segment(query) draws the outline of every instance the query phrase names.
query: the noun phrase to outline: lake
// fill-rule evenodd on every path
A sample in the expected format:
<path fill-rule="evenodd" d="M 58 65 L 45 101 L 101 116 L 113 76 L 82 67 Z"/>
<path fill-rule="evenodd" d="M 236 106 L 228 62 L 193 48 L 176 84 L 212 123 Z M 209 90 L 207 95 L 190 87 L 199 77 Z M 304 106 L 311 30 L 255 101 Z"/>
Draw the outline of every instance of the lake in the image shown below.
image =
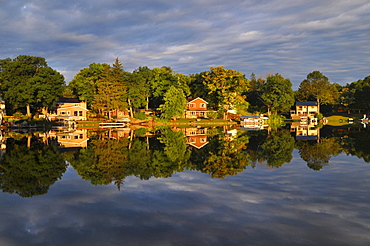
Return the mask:
<path fill-rule="evenodd" d="M 234 129 L 227 127 L 166 128 L 151 130 L 140 129 L 132 130 L 127 129 L 102 131 L 92 130 L 79 130 L 72 132 L 36 132 L 32 133 L 12 132 L 2 133 L 0 176 L 0 245 L 334 245 L 370 245 L 370 130 L 360 125 L 355 127 L 326 127 L 321 128 L 293 126 L 277 130 L 255 129 Z"/>

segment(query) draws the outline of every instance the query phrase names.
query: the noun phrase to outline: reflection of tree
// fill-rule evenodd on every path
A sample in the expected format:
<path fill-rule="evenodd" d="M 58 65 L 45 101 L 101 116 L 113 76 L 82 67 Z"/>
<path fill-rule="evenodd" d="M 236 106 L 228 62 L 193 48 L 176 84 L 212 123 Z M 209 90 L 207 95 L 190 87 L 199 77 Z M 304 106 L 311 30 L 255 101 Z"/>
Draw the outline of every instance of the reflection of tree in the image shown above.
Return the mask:
<path fill-rule="evenodd" d="M 370 132 L 368 131 L 351 131 L 353 132 L 348 132 L 347 135 L 341 138 L 342 142 L 342 148 L 343 146 L 345 152 L 363 159 L 364 161 L 369 163 L 370 161 L 370 147 L 369 149 Z"/>
<path fill-rule="evenodd" d="M 218 135 L 217 144 L 214 149 L 210 152 L 208 157 L 205 160 L 201 170 L 212 175 L 212 178 L 223 178 L 227 176 L 232 176 L 244 171 L 245 167 L 249 164 L 249 155 L 245 150 L 249 139 L 247 135 L 238 133 L 237 135 L 230 139 L 222 134 Z"/>
<path fill-rule="evenodd" d="M 169 160 L 173 162 L 184 163 L 188 161 L 190 152 L 187 148 L 186 144 L 186 140 L 183 132 L 181 131 L 172 131 L 167 129 L 163 131 L 163 134 L 159 141 L 164 144 L 165 144 L 164 151 L 167 156 L 168 156 Z"/>
<path fill-rule="evenodd" d="M 76 155 L 71 163 L 75 169 L 83 179 L 90 180 L 92 184 L 96 185 L 101 184 L 107 184 L 114 182 L 119 185 L 123 182 L 124 178 L 128 175 L 126 166 L 123 165 L 128 158 L 127 147 L 129 143 L 127 139 L 113 140 L 115 139 L 104 139 L 100 140 L 92 140 L 87 149 L 81 149 Z"/>
<path fill-rule="evenodd" d="M 190 154 L 186 147 L 185 139 L 182 132 L 178 132 L 166 130 L 159 141 L 155 139 L 150 139 L 150 149 L 147 148 L 148 144 L 145 138 L 123 139 L 116 140 L 114 139 L 97 139 L 90 141 L 88 149 L 82 149 L 76 153 L 74 157 L 71 161 L 71 164 L 83 179 L 90 180 L 92 184 L 98 185 L 101 184 L 109 184 L 113 182 L 120 188 L 126 177 L 134 175 L 143 179 L 148 179 L 152 177 L 169 177 L 176 172 L 183 171 L 185 163 L 188 161 Z"/>
<path fill-rule="evenodd" d="M 262 153 L 263 158 L 266 160 L 268 165 L 272 167 L 281 167 L 285 163 L 289 163 L 292 159 L 292 154 L 294 147 L 294 138 L 291 136 L 289 131 L 285 130 L 275 131 L 271 132 L 265 142 L 261 145 Z"/>
<path fill-rule="evenodd" d="M 307 166 L 312 169 L 316 171 L 322 170 L 323 165 L 329 163 L 332 156 L 335 156 L 341 153 L 341 147 L 339 142 L 337 138 L 332 137 L 332 138 L 323 139 L 319 142 L 313 141 L 297 141 L 297 147 L 299 151 L 300 155 L 303 160 L 307 162 Z"/>
<path fill-rule="evenodd" d="M 0 188 L 5 192 L 16 193 L 22 197 L 28 197 L 45 194 L 48 192 L 49 187 L 59 179 L 66 170 L 66 164 L 62 156 L 55 148 L 36 141 L 32 141 L 30 148 L 26 147 L 27 141 L 23 141 L 23 140 L 15 142 L 14 140 L 8 139 L 7 150 L 1 161 L 0 170 Z"/>

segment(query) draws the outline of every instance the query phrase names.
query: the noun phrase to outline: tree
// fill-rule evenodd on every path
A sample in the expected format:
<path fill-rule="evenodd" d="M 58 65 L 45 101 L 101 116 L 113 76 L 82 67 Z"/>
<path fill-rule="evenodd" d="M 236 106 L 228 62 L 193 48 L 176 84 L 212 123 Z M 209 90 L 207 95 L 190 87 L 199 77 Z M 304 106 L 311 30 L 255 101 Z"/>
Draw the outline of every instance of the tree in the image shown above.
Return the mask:
<path fill-rule="evenodd" d="M 146 110 L 150 109 L 149 108 L 149 98 L 151 95 L 151 85 L 154 78 L 154 74 L 152 70 L 147 67 L 140 67 L 131 73 L 126 73 L 127 83 L 127 99 L 129 107 L 130 107 L 131 117 L 133 117 L 133 108 L 136 109 L 145 106 Z"/>
<path fill-rule="evenodd" d="M 98 84 L 101 80 L 103 78 L 103 74 L 105 70 L 105 67 L 109 67 L 109 65 L 104 63 L 103 64 L 97 63 L 92 63 L 86 68 L 81 69 L 79 73 L 78 72 L 70 82 L 68 86 L 78 98 L 78 99 L 82 101 L 86 101 L 88 106 L 91 106 L 95 96 L 98 92 Z"/>
<path fill-rule="evenodd" d="M 189 85 L 190 81 L 190 77 L 182 74 L 173 72 L 170 67 L 164 67 L 160 68 L 153 68 L 154 77 L 151 81 L 151 90 L 152 98 L 151 103 L 153 108 L 156 108 L 163 103 L 164 94 L 168 91 L 171 86 L 175 86 L 177 88 L 181 88 L 186 97 L 190 95 L 190 90 Z"/>
<path fill-rule="evenodd" d="M 126 94 L 125 77 L 124 78 L 125 73 L 123 69 L 122 65 L 117 58 L 115 62 L 112 67 L 106 67 L 103 76 L 101 80 L 98 84 L 98 93 L 99 94 L 95 95 L 94 101 L 93 108 L 101 112 L 107 112 L 110 119 L 111 117 L 111 111 L 116 110 L 127 110 L 127 104 L 124 99 L 124 95 Z"/>
<path fill-rule="evenodd" d="M 31 106 L 36 107 L 49 107 L 62 95 L 64 88 L 64 77 L 58 72 L 48 66 L 44 58 L 31 56 L 22 55 L 12 59 L 8 58 L 0 61 L 0 85 L 4 100 L 10 105 L 11 109 L 16 110 L 26 106 L 27 115 L 31 118 Z"/>
<path fill-rule="evenodd" d="M 282 75 L 278 74 L 268 76 L 265 83 L 261 87 L 261 98 L 267 106 L 268 110 L 268 116 L 272 112 L 276 113 L 281 112 L 287 112 L 294 103 L 294 93 L 292 89 L 292 84 L 289 79 L 285 79 Z"/>
<path fill-rule="evenodd" d="M 229 110 L 235 110 L 240 111 L 248 109 L 248 104 L 245 100 L 243 93 L 247 91 L 249 82 L 241 72 L 238 72 L 232 69 L 226 69 L 221 66 L 214 68 L 210 68 L 210 71 L 206 72 L 203 76 L 204 80 L 203 82 L 206 86 L 208 90 L 208 93 L 213 95 L 217 100 L 217 105 L 213 105 L 219 110 L 224 113 L 224 117 L 226 120 L 226 112 Z"/>
<path fill-rule="evenodd" d="M 338 91 L 335 85 L 330 83 L 329 79 L 325 76 L 319 71 L 314 71 L 308 74 L 306 79 L 302 81 L 299 87 L 297 96 L 298 100 L 304 101 L 305 100 L 316 100 L 318 105 L 319 109 L 321 104 L 333 104 L 337 102 L 338 96 Z"/>
<path fill-rule="evenodd" d="M 370 113 L 370 75 L 363 79 L 365 80 L 360 80 L 356 82 L 356 86 L 355 84 L 356 89 L 354 94 L 355 104 L 358 109 L 361 109 L 366 110 L 367 113 Z"/>
<path fill-rule="evenodd" d="M 164 97 L 164 104 L 160 105 L 159 109 L 162 113 L 161 117 L 167 119 L 173 118 L 174 119 L 177 117 L 181 117 L 184 115 L 184 111 L 186 108 L 186 99 L 182 89 L 180 88 L 176 88 L 175 86 L 171 86 L 165 94 Z"/>

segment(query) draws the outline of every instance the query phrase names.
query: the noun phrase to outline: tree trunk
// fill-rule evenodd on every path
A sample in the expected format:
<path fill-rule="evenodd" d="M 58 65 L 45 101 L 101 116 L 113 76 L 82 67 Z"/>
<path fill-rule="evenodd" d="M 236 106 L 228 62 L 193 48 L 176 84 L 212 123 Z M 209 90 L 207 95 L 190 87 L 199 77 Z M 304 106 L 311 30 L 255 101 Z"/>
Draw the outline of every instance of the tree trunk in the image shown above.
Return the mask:
<path fill-rule="evenodd" d="M 129 98 L 128 101 L 129 107 L 130 117 L 133 118 L 133 112 L 132 108 L 131 101 Z"/>
<path fill-rule="evenodd" d="M 150 110 L 149 109 L 149 97 L 146 97 L 146 111 Z"/>
<path fill-rule="evenodd" d="M 29 103 L 26 107 L 28 119 L 31 120 L 31 115 L 32 117 L 30 107 Z"/>

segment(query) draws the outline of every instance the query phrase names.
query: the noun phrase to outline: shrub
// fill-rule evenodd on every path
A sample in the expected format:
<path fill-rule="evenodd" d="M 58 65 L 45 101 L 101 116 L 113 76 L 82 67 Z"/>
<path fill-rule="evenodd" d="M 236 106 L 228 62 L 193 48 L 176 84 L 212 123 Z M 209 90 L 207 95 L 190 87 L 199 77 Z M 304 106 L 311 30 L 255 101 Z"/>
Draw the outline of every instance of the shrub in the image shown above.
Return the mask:
<path fill-rule="evenodd" d="M 147 118 L 145 114 L 146 113 L 140 112 L 136 113 L 135 112 L 134 118 L 137 119 L 142 120 L 146 120 Z"/>

